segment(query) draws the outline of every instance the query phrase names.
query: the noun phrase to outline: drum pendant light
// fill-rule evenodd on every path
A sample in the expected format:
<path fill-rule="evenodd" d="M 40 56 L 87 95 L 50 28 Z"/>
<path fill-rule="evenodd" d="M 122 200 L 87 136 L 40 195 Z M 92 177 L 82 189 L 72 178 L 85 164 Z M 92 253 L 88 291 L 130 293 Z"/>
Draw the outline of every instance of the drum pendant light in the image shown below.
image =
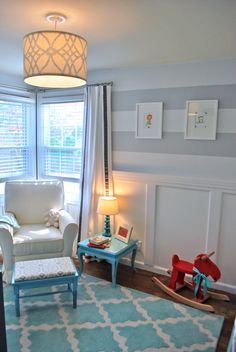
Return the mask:
<path fill-rule="evenodd" d="M 50 14 L 46 17 L 49 22 L 55 23 L 55 30 L 52 31 L 39 31 L 30 33 L 25 36 L 23 41 L 24 55 L 24 82 L 33 86 L 49 88 L 68 88 L 81 86 L 86 84 L 87 68 L 87 43 L 85 39 L 78 35 L 56 30 L 56 24 L 65 22 L 66 17 L 60 14 Z"/>

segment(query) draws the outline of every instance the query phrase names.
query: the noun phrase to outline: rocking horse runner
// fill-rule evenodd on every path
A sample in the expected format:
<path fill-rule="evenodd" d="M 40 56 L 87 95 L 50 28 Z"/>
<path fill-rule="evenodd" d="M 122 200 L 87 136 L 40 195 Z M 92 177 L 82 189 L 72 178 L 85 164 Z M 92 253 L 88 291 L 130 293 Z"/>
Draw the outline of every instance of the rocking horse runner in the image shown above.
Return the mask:
<path fill-rule="evenodd" d="M 168 270 L 168 273 L 171 274 L 169 285 L 168 287 L 155 277 L 154 276 L 152 280 L 163 290 L 168 294 L 182 303 L 189 305 L 193 307 L 209 311 L 214 313 L 214 308 L 210 305 L 203 304 L 210 297 L 215 298 L 220 300 L 229 301 L 229 297 L 226 295 L 210 291 L 207 290 L 210 286 L 210 281 L 208 278 L 210 275 L 215 282 L 219 280 L 221 273 L 217 265 L 209 258 L 215 253 L 213 252 L 209 254 L 198 254 L 195 259 L 193 264 L 184 260 L 179 259 L 178 255 L 173 255 L 172 260 L 172 271 Z M 187 287 L 193 290 L 194 292 L 195 299 L 191 300 L 175 292 L 184 287 Z M 185 274 L 192 275 L 192 283 L 185 281 Z"/>

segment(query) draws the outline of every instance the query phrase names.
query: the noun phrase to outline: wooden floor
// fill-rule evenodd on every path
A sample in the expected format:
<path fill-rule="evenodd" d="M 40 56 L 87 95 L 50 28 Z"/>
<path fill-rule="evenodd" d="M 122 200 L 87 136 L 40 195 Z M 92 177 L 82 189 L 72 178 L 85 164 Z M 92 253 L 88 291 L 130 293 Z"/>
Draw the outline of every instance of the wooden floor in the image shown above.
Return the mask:
<path fill-rule="evenodd" d="M 119 264 L 118 268 L 117 277 L 117 283 L 123 286 L 135 289 L 167 299 L 172 299 L 160 289 L 152 282 L 152 275 L 158 275 L 144 270 L 138 269 L 134 273 L 131 268 L 125 265 Z M 223 315 L 225 319 L 221 335 L 219 341 L 217 349 L 218 352 L 226 351 L 233 325 L 236 314 L 236 295 L 229 294 L 230 302 L 226 302 L 218 301 L 210 299 L 206 302 L 214 306 L 216 314 Z M 98 262 L 95 261 L 85 264 L 84 268 L 84 272 L 90 275 L 98 277 L 106 280 L 111 281 L 111 265 L 104 261 Z M 163 282 L 168 282 L 168 277 L 159 275 L 157 276 L 162 279 Z M 77 266 L 79 266 L 78 261 L 75 260 Z M 187 295 L 187 292 L 183 294 Z"/>

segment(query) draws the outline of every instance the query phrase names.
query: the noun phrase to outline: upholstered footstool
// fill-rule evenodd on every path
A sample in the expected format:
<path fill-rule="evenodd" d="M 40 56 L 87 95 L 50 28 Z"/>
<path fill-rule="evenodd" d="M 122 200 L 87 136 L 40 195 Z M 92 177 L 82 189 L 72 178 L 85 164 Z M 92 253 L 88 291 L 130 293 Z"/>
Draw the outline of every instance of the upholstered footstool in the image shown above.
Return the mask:
<path fill-rule="evenodd" d="M 76 308 L 77 304 L 77 292 L 78 276 L 78 272 L 71 258 L 69 257 L 60 257 L 58 258 L 43 259 L 37 260 L 16 262 L 14 266 L 13 272 L 12 283 L 14 291 L 16 314 L 18 316 L 20 316 L 20 306 L 19 299 L 23 298 L 46 295 L 71 291 L 73 296 L 73 308 Z M 20 296 L 20 290 L 36 288 L 48 286 L 67 284 L 67 289 L 58 291 L 48 292 L 26 295 Z"/>

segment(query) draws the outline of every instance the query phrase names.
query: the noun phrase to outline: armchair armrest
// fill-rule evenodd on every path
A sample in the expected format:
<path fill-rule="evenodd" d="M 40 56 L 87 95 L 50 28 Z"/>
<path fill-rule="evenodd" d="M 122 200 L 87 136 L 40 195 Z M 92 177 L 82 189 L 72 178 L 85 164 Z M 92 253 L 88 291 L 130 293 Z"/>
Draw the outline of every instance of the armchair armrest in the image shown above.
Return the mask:
<path fill-rule="evenodd" d="M 73 244 L 76 237 L 78 233 L 78 226 L 72 217 L 68 212 L 64 210 L 60 210 L 59 213 L 59 229 L 61 232 L 63 236 L 64 242 L 64 248 L 63 255 L 66 256 L 72 256 Z"/>
<path fill-rule="evenodd" d="M 0 223 L 0 246 L 2 251 L 3 263 L 3 277 L 5 282 L 10 283 L 11 281 L 12 270 L 13 258 L 13 227 L 5 223 Z"/>

